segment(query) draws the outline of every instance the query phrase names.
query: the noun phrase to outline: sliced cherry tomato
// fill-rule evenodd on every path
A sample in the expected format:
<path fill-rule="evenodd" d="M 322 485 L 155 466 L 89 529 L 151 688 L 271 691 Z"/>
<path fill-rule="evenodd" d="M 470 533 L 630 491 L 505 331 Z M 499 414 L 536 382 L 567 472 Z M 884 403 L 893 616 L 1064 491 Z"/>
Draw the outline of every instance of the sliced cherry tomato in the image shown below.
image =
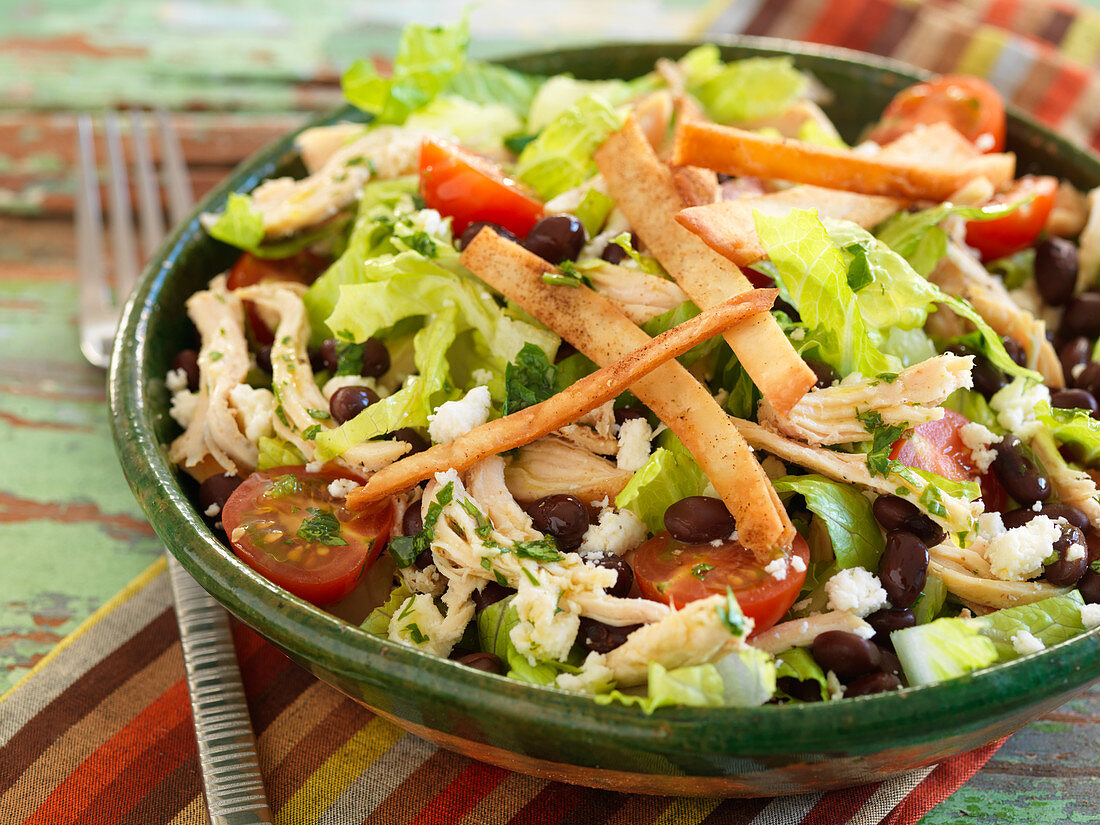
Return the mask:
<path fill-rule="evenodd" d="M 327 469 L 310 473 L 300 465 L 255 472 L 242 482 L 226 503 L 222 513 L 222 521 L 236 554 L 248 565 L 277 585 L 313 604 L 324 605 L 345 597 L 354 589 L 362 574 L 377 558 L 389 537 L 394 518 L 392 501 L 359 514 L 351 514 L 328 492 L 330 483 L 347 475 Z"/>
<path fill-rule="evenodd" d="M 990 203 L 1007 204 L 1027 201 L 1013 211 L 1002 217 L 985 221 L 969 221 L 966 225 L 966 239 L 968 244 L 979 251 L 983 261 L 991 261 L 1022 250 L 1032 246 L 1046 225 L 1054 205 L 1059 181 L 1052 176 L 1029 176 L 1019 178 L 1007 192 L 996 196 Z"/>
<path fill-rule="evenodd" d="M 993 86 L 980 78 L 964 75 L 942 75 L 931 80 L 913 85 L 899 92 L 887 106 L 879 123 L 868 137 L 877 143 L 884 145 L 921 125 L 945 121 L 984 152 L 1001 152 L 1005 145 L 1005 110 L 1002 96 Z"/>
<path fill-rule="evenodd" d="M 993 472 L 981 474 L 975 466 L 970 449 L 964 442 L 960 431 L 969 421 L 966 417 L 948 408 L 941 419 L 918 424 L 909 434 L 898 440 L 891 449 L 890 458 L 910 467 L 935 473 L 953 481 L 978 481 L 982 490 L 982 496 L 986 509 L 1002 511 L 1007 503 L 1007 494 Z"/>
<path fill-rule="evenodd" d="M 498 166 L 453 144 L 426 136 L 421 145 L 419 164 L 421 194 L 427 206 L 452 219 L 452 232 L 458 238 L 472 222 L 483 221 L 500 225 L 522 239 L 543 216 L 543 204 L 519 183 L 505 176 Z"/>
<path fill-rule="evenodd" d="M 232 290 L 266 281 L 293 282 L 311 284 L 328 266 L 328 260 L 306 249 L 285 258 L 263 258 L 246 252 L 241 255 L 230 269 L 227 278 L 227 288 Z M 251 301 L 245 301 L 245 308 L 249 323 L 256 340 L 263 344 L 272 344 L 273 334 Z"/>
<path fill-rule="evenodd" d="M 786 577 L 780 579 L 768 572 L 754 554 L 736 542 L 728 541 L 717 547 L 710 544 L 689 545 L 672 538 L 666 530 L 638 547 L 633 560 L 635 576 L 642 594 L 652 600 L 678 605 L 716 594 L 725 595 L 728 587 L 732 590 L 743 612 L 755 620 L 754 633 L 764 630 L 775 624 L 796 600 L 806 576 L 805 564 L 799 573 L 788 564 Z M 800 536 L 796 536 L 791 552 L 805 563 L 810 559 L 808 545 Z"/>

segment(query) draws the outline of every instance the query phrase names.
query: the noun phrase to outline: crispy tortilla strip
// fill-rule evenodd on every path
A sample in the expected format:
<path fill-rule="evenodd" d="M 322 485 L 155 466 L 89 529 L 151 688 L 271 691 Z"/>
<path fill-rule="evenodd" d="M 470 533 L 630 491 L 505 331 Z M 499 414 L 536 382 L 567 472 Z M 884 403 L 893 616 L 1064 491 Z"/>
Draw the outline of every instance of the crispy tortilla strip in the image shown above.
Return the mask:
<path fill-rule="evenodd" d="M 868 230 L 905 208 L 905 202 L 898 199 L 803 185 L 773 193 L 687 208 L 677 214 L 676 221 L 702 239 L 707 245 L 739 266 L 749 266 L 765 257 L 766 251 L 757 236 L 753 215 L 754 209 L 768 215 L 785 215 L 793 208 L 815 208 L 821 217 L 849 220 Z"/>
<path fill-rule="evenodd" d="M 673 149 L 672 164 L 706 166 L 722 173 L 777 179 L 875 195 L 915 199 L 944 200 L 973 177 L 985 176 L 998 188 L 1013 178 L 1016 158 L 1010 154 L 989 154 L 973 157 L 963 162 L 910 162 L 857 153 L 850 150 L 819 146 L 789 139 L 777 140 L 744 130 L 707 123 L 686 122 L 679 125 Z"/>
<path fill-rule="evenodd" d="M 711 249 L 697 237 L 676 223 L 675 216 L 684 206 L 669 169 L 653 152 L 636 122 L 628 118 L 626 125 L 607 140 L 595 155 L 609 192 L 646 246 L 698 306 L 705 309 L 751 288 L 751 284 L 734 264 Z M 748 319 L 727 332 L 724 337 L 756 385 L 775 408 L 785 414 L 817 380 L 770 315 L 759 315 Z"/>
<path fill-rule="evenodd" d="M 775 547 L 789 548 L 795 532 L 773 487 L 737 429 L 707 390 L 676 361 L 668 361 L 631 386 L 631 390 L 683 441 L 736 519 L 739 537 L 744 545 L 764 557 Z M 463 251 L 462 264 L 551 328 L 599 365 L 608 366 L 649 341 L 648 337 L 608 301 L 590 290 L 549 286 L 541 281 L 548 264 L 523 248 L 490 232 L 483 232 Z"/>
<path fill-rule="evenodd" d="M 374 474 L 366 484 L 348 495 L 347 506 L 353 510 L 361 509 L 390 495 L 407 490 L 419 482 L 449 469 L 462 472 L 489 456 L 521 447 L 566 425 L 619 395 L 658 367 L 751 314 L 768 310 L 777 294 L 776 290 L 754 290 L 737 296 L 651 339 L 642 334 L 645 341 L 628 354 L 591 374 L 580 379 L 548 400 L 479 426 L 452 442 L 437 445 L 392 464 Z"/>

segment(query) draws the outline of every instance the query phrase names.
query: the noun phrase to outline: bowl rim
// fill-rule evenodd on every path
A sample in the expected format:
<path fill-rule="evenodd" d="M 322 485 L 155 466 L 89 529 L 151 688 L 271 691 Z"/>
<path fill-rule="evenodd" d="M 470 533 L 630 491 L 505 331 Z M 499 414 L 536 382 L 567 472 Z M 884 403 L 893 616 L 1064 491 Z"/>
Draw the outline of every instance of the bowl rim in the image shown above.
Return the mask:
<path fill-rule="evenodd" d="M 249 191 L 293 155 L 293 138 L 303 129 L 355 115 L 347 105 L 313 118 L 246 159 L 176 227 L 144 271 L 123 315 L 108 378 L 112 433 L 126 478 L 161 538 L 192 576 L 229 610 L 299 660 L 314 663 L 342 679 L 376 685 L 413 684 L 423 700 L 457 702 L 466 710 L 515 718 L 535 715 L 564 735 L 610 737 L 628 747 L 678 747 L 686 741 L 706 753 L 875 753 L 886 743 L 926 741 L 982 726 L 1083 687 L 1100 677 L 1100 632 L 1093 630 L 1043 651 L 945 682 L 837 702 L 742 708 L 663 708 L 653 715 L 619 704 L 597 707 L 589 697 L 483 673 L 374 636 L 286 593 L 243 564 L 213 536 L 187 498 L 164 446 L 155 439 L 155 418 L 148 390 L 159 378 L 148 373 L 149 332 L 159 299 L 181 255 L 207 242 L 198 215 L 221 208 L 230 192 Z M 761 52 L 852 63 L 889 72 L 908 83 L 929 74 L 898 61 L 836 48 L 758 37 L 724 37 L 698 41 L 638 41 L 526 52 L 492 60 L 507 66 L 555 56 L 565 60 L 606 48 L 650 48 L 674 54 L 707 43 Z M 1100 175 L 1100 160 L 1009 106 L 1010 130 L 1036 135 Z"/>

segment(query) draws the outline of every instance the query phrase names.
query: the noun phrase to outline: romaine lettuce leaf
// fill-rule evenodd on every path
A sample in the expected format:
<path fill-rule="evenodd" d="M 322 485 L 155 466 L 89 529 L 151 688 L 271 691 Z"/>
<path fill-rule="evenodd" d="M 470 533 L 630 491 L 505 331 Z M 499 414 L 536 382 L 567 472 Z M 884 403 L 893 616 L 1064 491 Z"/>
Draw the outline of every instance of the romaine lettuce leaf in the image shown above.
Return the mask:
<path fill-rule="evenodd" d="M 707 488 L 708 480 L 695 459 L 671 431 L 666 431 L 660 435 L 660 445 L 615 498 L 615 508 L 629 510 L 645 523 L 648 531 L 655 534 L 664 529 L 664 512 L 671 504 L 687 496 L 699 495 Z"/>
<path fill-rule="evenodd" d="M 714 665 L 723 682 L 722 705 L 727 706 L 749 707 L 763 705 L 775 695 L 777 671 L 776 664 L 772 657 L 764 651 L 749 646 L 743 649 L 738 650 L 719 660 Z"/>
<path fill-rule="evenodd" d="M 791 678 L 803 682 L 816 682 L 819 686 L 821 700 L 828 700 L 829 692 L 825 674 L 819 664 L 815 661 L 807 648 L 791 648 L 776 655 L 776 678 Z"/>
<path fill-rule="evenodd" d="M 264 236 L 263 218 L 260 212 L 253 208 L 252 200 L 249 195 L 232 192 L 228 195 L 225 211 L 206 227 L 207 233 L 217 240 L 245 250 L 254 249 L 262 243 Z"/>
<path fill-rule="evenodd" d="M 945 603 L 947 594 L 946 586 L 941 578 L 933 574 L 928 574 L 922 593 L 914 603 L 912 608 L 917 624 L 925 624 L 936 618 Z"/>
<path fill-rule="evenodd" d="M 659 707 L 678 705 L 694 707 L 719 707 L 724 705 L 724 682 L 715 665 L 709 664 L 685 667 L 669 670 L 652 660 L 649 664 L 647 695 L 626 694 L 618 690 L 595 694 L 592 698 L 599 704 L 605 705 L 617 702 L 626 705 L 635 705 L 650 715 Z"/>
<path fill-rule="evenodd" d="M 533 665 L 516 649 L 510 637 L 511 629 L 520 621 L 514 603 L 514 596 L 510 596 L 491 605 L 479 613 L 477 619 L 477 631 L 481 650 L 496 655 L 509 669 L 507 674 L 510 678 L 542 685 L 552 684 L 559 673 L 577 671 L 577 666 L 565 662 L 541 661 Z"/>
<path fill-rule="evenodd" d="M 518 159 L 515 171 L 516 177 L 534 189 L 544 201 L 578 186 L 598 172 L 592 154 L 608 136 L 622 125 L 623 117 L 604 100 L 594 96 L 585 96 L 547 125 L 523 150 Z"/>
<path fill-rule="evenodd" d="M 1091 416 L 1086 410 L 1078 409 L 1051 408 L 1048 404 L 1042 403 L 1037 408 L 1037 420 L 1048 426 L 1051 434 L 1058 442 L 1072 447 L 1081 464 L 1092 467 L 1100 465 L 1100 422 Z"/>
<path fill-rule="evenodd" d="M 710 118 L 720 123 L 735 123 L 756 120 L 777 114 L 805 93 L 808 79 L 794 67 L 789 57 L 751 58 L 726 63 L 721 60 L 719 49 L 713 45 L 704 45 L 691 50 L 678 62 L 684 73 L 686 89 L 701 103 Z"/>
<path fill-rule="evenodd" d="M 342 76 L 343 92 L 348 101 L 374 117 L 376 123 L 402 124 L 411 113 L 423 107 L 446 88 L 465 63 L 469 39 L 468 22 L 464 19 L 459 23 L 446 26 L 430 26 L 411 24 L 404 28 L 389 78 L 380 74 L 371 59 L 357 60 Z"/>
<path fill-rule="evenodd" d="M 507 106 L 520 118 L 526 121 L 536 93 L 544 84 L 544 78 L 515 71 L 499 65 L 477 61 L 466 61 L 450 79 L 446 92 L 480 104 L 497 104 Z"/>
<path fill-rule="evenodd" d="M 413 593 L 406 584 L 402 583 L 393 588 L 386 602 L 373 610 L 361 624 L 362 629 L 375 636 L 387 637 L 389 625 L 393 615 L 400 607 Z"/>
<path fill-rule="evenodd" d="M 855 487 L 814 474 L 798 476 L 787 476 L 773 481 L 773 485 L 778 493 L 799 493 L 805 498 L 807 508 L 821 519 L 830 537 L 838 569 L 860 567 L 875 570 L 884 547 L 883 535 L 873 516 L 870 501 Z"/>
<path fill-rule="evenodd" d="M 258 448 L 259 452 L 257 469 L 264 470 L 276 467 L 306 464 L 306 459 L 294 445 L 279 438 L 261 436 L 258 440 Z"/>
<path fill-rule="evenodd" d="M 492 103 L 477 103 L 452 95 L 442 95 L 435 98 L 420 110 L 410 115 L 406 121 L 405 126 L 452 138 L 463 146 L 478 152 L 491 154 L 502 150 L 505 138 L 523 129 L 523 120 L 510 108 L 502 104 Z"/>
<path fill-rule="evenodd" d="M 595 96 L 613 106 L 617 106 L 659 86 L 660 80 L 651 73 L 634 80 L 626 81 L 617 79 L 605 80 L 581 80 L 565 74 L 560 74 L 549 78 L 538 88 L 530 105 L 528 117 L 528 130 L 532 133 L 538 133 L 578 104 L 583 98 Z"/>
<path fill-rule="evenodd" d="M 700 314 L 699 308 L 690 301 L 685 301 L 677 306 L 639 325 L 650 337 L 654 337 Z M 722 339 L 717 336 L 700 343 L 677 358 L 683 366 L 689 367 L 720 345 Z"/>

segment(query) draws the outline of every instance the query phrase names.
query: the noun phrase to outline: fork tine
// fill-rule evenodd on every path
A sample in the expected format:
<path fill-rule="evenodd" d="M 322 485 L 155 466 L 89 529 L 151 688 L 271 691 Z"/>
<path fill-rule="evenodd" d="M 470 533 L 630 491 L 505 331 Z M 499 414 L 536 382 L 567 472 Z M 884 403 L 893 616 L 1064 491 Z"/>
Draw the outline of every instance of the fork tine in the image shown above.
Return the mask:
<path fill-rule="evenodd" d="M 89 115 L 80 115 L 77 124 L 77 152 L 79 172 L 79 186 L 76 204 L 77 256 L 80 290 L 81 349 L 87 359 L 96 366 L 105 367 L 109 360 L 109 349 L 103 345 L 113 324 L 113 307 L 108 282 L 103 236 L 103 219 L 98 179 L 92 120 Z"/>
<path fill-rule="evenodd" d="M 165 110 L 157 108 L 156 113 L 161 133 L 163 147 L 162 166 L 165 176 L 169 198 L 169 213 L 173 224 L 182 222 L 190 212 L 193 201 L 193 190 L 179 138 Z"/>
<path fill-rule="evenodd" d="M 104 122 L 110 168 L 111 188 L 111 206 L 110 225 L 112 244 L 112 255 L 115 272 L 116 301 L 120 304 L 136 284 L 139 267 L 129 192 L 128 176 L 122 144 L 117 113 L 111 112 L 106 115 Z"/>
<path fill-rule="evenodd" d="M 155 170 L 152 161 L 148 134 L 145 127 L 145 114 L 140 112 L 133 112 L 130 116 L 132 140 L 134 151 L 134 168 L 138 200 L 139 220 L 144 258 L 151 257 L 165 234 L 163 214 L 159 196 Z"/>

